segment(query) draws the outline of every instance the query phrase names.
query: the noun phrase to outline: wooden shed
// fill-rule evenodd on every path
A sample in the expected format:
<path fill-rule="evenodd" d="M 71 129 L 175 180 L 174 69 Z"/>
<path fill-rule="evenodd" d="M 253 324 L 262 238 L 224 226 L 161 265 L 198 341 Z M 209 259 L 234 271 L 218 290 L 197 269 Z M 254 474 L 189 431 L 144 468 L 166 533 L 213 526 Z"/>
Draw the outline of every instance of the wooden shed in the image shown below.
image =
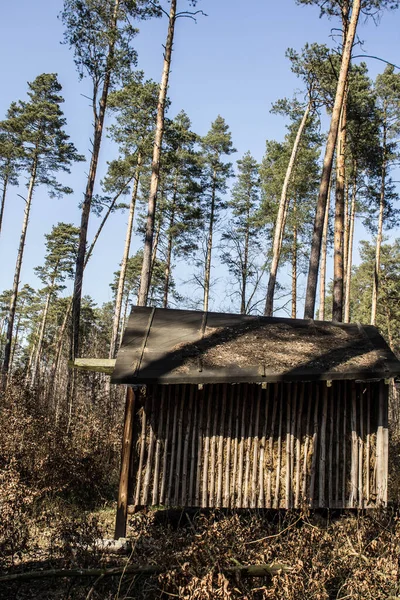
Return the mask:
<path fill-rule="evenodd" d="M 136 307 L 132 310 L 112 377 L 112 383 L 128 385 L 118 512 L 116 534 L 124 534 L 128 506 L 274 508 L 328 507 L 333 508 L 363 508 L 387 504 L 388 480 L 388 402 L 390 378 L 400 375 L 400 364 L 374 326 L 181 310 Z"/>

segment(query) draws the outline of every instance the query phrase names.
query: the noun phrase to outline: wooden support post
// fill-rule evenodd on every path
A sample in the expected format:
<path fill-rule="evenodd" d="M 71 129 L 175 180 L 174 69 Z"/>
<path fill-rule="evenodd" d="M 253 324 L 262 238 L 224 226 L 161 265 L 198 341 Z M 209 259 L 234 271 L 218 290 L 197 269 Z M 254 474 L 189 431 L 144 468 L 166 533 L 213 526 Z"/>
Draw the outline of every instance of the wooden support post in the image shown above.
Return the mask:
<path fill-rule="evenodd" d="M 126 395 L 124 426 L 122 448 L 121 466 L 119 488 L 115 530 L 114 538 L 126 537 L 127 505 L 128 507 L 128 478 L 132 444 L 133 419 L 135 400 L 135 394 L 132 387 L 128 387 Z"/>
<path fill-rule="evenodd" d="M 377 475 L 376 479 L 377 483 L 377 505 L 386 505 L 387 501 L 388 466 L 388 388 L 382 379 L 379 384 L 378 426 L 377 435 L 376 461 L 377 469 Z"/>

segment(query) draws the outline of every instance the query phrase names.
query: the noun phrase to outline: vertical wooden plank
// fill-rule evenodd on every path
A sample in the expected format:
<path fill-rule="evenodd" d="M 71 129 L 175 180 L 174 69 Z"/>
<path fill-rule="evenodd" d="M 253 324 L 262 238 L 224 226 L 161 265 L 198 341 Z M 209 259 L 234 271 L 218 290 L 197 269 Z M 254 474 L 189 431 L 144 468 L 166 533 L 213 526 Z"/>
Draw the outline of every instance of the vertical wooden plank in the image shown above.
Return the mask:
<path fill-rule="evenodd" d="M 351 438 L 352 442 L 351 449 L 351 490 L 349 502 L 350 509 L 351 508 L 355 507 L 358 501 L 358 443 L 357 420 L 357 404 L 355 383 L 353 380 L 351 383 Z"/>
<path fill-rule="evenodd" d="M 335 506 L 339 507 L 340 479 L 340 448 L 341 444 L 340 417 L 342 409 L 342 382 L 336 381 L 334 385 L 333 389 L 335 393 L 332 398 L 332 402 L 335 406 L 336 412 L 336 428 L 335 465 Z"/>
<path fill-rule="evenodd" d="M 328 390 L 328 412 L 329 416 L 328 423 L 329 436 L 328 457 L 328 504 L 329 508 L 333 508 L 333 453 L 334 431 L 334 420 L 333 407 L 334 403 L 333 398 L 333 389 L 332 385 Z"/>
<path fill-rule="evenodd" d="M 204 447 L 203 466 L 202 498 L 202 503 L 201 505 L 203 508 L 208 506 L 208 471 L 209 455 L 210 443 L 211 421 L 211 406 L 213 390 L 213 385 L 210 383 L 208 391 L 207 414 L 207 418 Z"/>
<path fill-rule="evenodd" d="M 254 385 L 248 384 L 248 397 L 250 405 L 250 416 L 248 424 L 248 431 L 246 445 L 245 475 L 244 482 L 244 491 L 243 506 L 248 508 L 249 504 L 249 490 L 250 468 L 251 455 L 252 439 L 253 417 L 254 411 Z"/>
<path fill-rule="evenodd" d="M 307 496 L 307 481 L 308 459 L 308 454 L 311 436 L 311 418 L 312 396 L 313 385 L 311 382 L 307 387 L 307 410 L 306 429 L 306 433 L 304 447 L 303 469 L 302 492 L 302 504 L 309 503 L 310 500 Z"/>
<path fill-rule="evenodd" d="M 279 500 L 281 472 L 281 465 L 282 443 L 282 422 L 283 416 L 284 394 L 284 384 L 282 383 L 280 387 L 281 389 L 279 409 L 278 435 L 277 442 L 277 458 L 276 473 L 275 488 L 273 508 L 279 508 L 280 500 Z"/>
<path fill-rule="evenodd" d="M 157 396 L 158 390 L 158 386 L 152 386 L 151 393 L 152 398 L 151 405 L 151 409 L 149 405 L 151 412 L 148 418 L 149 426 L 150 430 L 148 447 L 145 476 L 144 478 L 143 489 L 142 504 L 146 507 L 148 503 L 148 499 L 149 489 L 152 471 L 155 439 L 155 417 Z"/>
<path fill-rule="evenodd" d="M 371 427 L 370 423 L 371 413 L 371 383 L 367 383 L 367 420 L 366 429 L 366 503 L 368 507 L 370 500 L 370 441 Z"/>
<path fill-rule="evenodd" d="M 295 458 L 294 449 L 294 444 L 296 427 L 297 411 L 297 405 L 298 385 L 296 382 L 292 384 L 292 397 L 291 420 L 291 425 L 290 448 L 290 481 L 291 485 L 290 500 L 290 508 L 293 508 L 294 500 L 294 491 L 293 487 L 294 469 Z"/>
<path fill-rule="evenodd" d="M 256 391 L 257 400 L 256 401 L 256 410 L 254 430 L 253 449 L 253 458 L 251 484 L 251 494 L 250 507 L 255 509 L 257 501 L 257 479 L 258 461 L 259 439 L 259 431 L 260 409 L 261 397 L 262 391 L 261 384 Z"/>
<path fill-rule="evenodd" d="M 115 539 L 126 536 L 127 509 L 128 499 L 128 478 L 132 444 L 132 435 L 135 400 L 135 394 L 132 387 L 128 387 L 126 395 L 123 437 L 122 442 L 121 465 L 118 498 L 114 538 Z"/>
<path fill-rule="evenodd" d="M 234 385 L 229 385 L 227 390 L 228 406 L 227 410 L 228 412 L 227 438 L 226 443 L 226 451 L 225 466 L 224 483 L 223 506 L 227 508 L 230 507 L 230 495 L 231 457 L 232 431 L 232 426 L 234 407 Z"/>
<path fill-rule="evenodd" d="M 181 470 L 182 456 L 183 434 L 183 418 L 185 402 L 186 390 L 186 384 L 178 386 L 180 390 L 180 403 L 178 423 L 177 434 L 177 439 L 175 479 L 175 484 L 174 505 L 177 506 L 179 505 L 179 494 L 181 482 Z"/>
<path fill-rule="evenodd" d="M 218 420 L 220 409 L 220 384 L 214 385 L 214 392 L 215 396 L 214 401 L 212 430 L 211 445 L 211 460 L 210 469 L 209 502 L 208 506 L 213 507 L 215 506 L 215 481 L 216 459 L 216 446 L 217 432 Z"/>
<path fill-rule="evenodd" d="M 238 460 L 239 438 L 240 424 L 239 426 L 240 404 L 240 400 L 241 396 L 240 394 L 241 386 L 237 384 L 236 389 L 236 401 L 235 424 L 234 451 L 233 460 L 233 465 L 231 482 L 230 501 L 230 506 L 233 507 L 238 497 L 235 498 L 235 492 L 237 492 L 238 486 L 236 486 L 237 477 L 238 473 Z"/>
<path fill-rule="evenodd" d="M 272 475 L 274 468 L 274 456 L 273 452 L 274 444 L 274 440 L 275 424 L 277 411 L 279 388 L 279 386 L 276 382 L 273 386 L 273 392 L 274 396 L 273 403 L 272 417 L 270 433 L 268 443 L 268 473 L 267 482 L 266 505 L 267 509 L 272 507 Z"/>
<path fill-rule="evenodd" d="M 160 464 L 161 457 L 162 437 L 164 415 L 164 410 L 166 391 L 166 387 L 164 384 L 162 387 L 161 394 L 160 409 L 156 445 L 155 456 L 154 475 L 153 480 L 152 501 L 152 505 L 156 505 L 158 502 L 159 478 Z"/>
<path fill-rule="evenodd" d="M 387 501 L 388 458 L 388 400 L 387 387 L 382 379 L 379 383 L 378 417 L 377 444 L 376 454 L 377 474 L 377 505 L 386 505 Z"/>
<path fill-rule="evenodd" d="M 193 404 L 194 386 L 189 384 L 189 403 L 186 414 L 186 423 L 184 443 L 183 457 L 182 466 L 182 475 L 181 498 L 181 506 L 185 506 L 187 501 L 188 492 L 187 488 L 187 484 L 188 466 L 189 468 L 188 460 L 189 444 L 191 425 L 193 409 Z"/>
<path fill-rule="evenodd" d="M 201 501 L 200 490 L 201 486 L 202 466 L 203 435 L 203 419 L 205 399 L 204 388 L 197 391 L 197 398 L 199 414 L 198 425 L 197 463 L 196 483 L 195 490 L 195 503 L 196 507 L 201 507 Z"/>
<path fill-rule="evenodd" d="M 363 464 L 364 444 L 363 440 L 364 436 L 364 396 L 364 392 L 360 384 L 358 384 L 359 412 L 359 446 L 358 469 L 358 480 L 359 502 L 358 504 L 360 508 L 364 508 L 364 498 L 363 489 L 364 485 L 363 476 Z"/>
<path fill-rule="evenodd" d="M 222 384 L 222 403 L 219 435 L 218 446 L 217 469 L 218 473 L 217 478 L 217 489 L 216 506 L 221 508 L 222 504 L 222 497 L 223 475 L 223 454 L 224 444 L 225 424 L 225 420 L 227 397 L 227 384 Z"/>
<path fill-rule="evenodd" d="M 264 466 L 265 460 L 266 440 L 268 420 L 269 404 L 269 400 L 271 385 L 268 385 L 265 391 L 264 414 L 262 433 L 260 446 L 259 469 L 259 484 L 258 503 L 258 507 L 264 508 L 265 504 L 264 481 L 264 473 L 265 471 Z M 263 391 L 261 387 L 260 393 L 261 395 Z"/>
<path fill-rule="evenodd" d="M 173 415 L 172 430 L 171 449 L 170 464 L 169 479 L 168 483 L 166 505 L 169 506 L 171 505 L 172 488 L 173 487 L 174 475 L 176 474 L 175 467 L 176 444 L 177 428 L 177 422 L 179 399 L 179 386 L 175 385 L 173 387 L 173 404 L 174 408 Z"/>
<path fill-rule="evenodd" d="M 286 467 L 285 490 L 285 508 L 290 509 L 291 484 L 291 480 L 290 476 L 291 472 L 291 407 L 292 402 L 291 391 L 291 383 L 287 383 L 284 387 L 286 388 L 286 393 L 282 398 L 281 411 L 283 408 L 283 401 L 286 406 Z"/>
<path fill-rule="evenodd" d="M 238 479 L 237 500 L 237 507 L 242 507 L 243 485 L 243 470 L 245 438 L 246 430 L 246 418 L 247 398 L 247 394 L 248 388 L 246 383 L 244 386 L 241 386 L 242 395 L 241 400 L 242 404 L 241 419 L 241 437 L 239 447 Z"/>
<path fill-rule="evenodd" d="M 141 485 L 142 479 L 142 475 L 146 445 L 146 434 L 147 424 L 146 411 L 145 409 L 148 402 L 148 396 L 146 395 L 145 405 L 141 408 L 141 419 L 142 423 L 140 441 L 140 450 L 139 463 L 137 473 L 137 480 L 135 494 L 135 506 L 138 506 L 140 503 Z"/>
<path fill-rule="evenodd" d="M 294 504 L 295 508 L 300 508 L 300 487 L 301 465 L 301 452 L 302 430 L 302 425 L 303 411 L 304 401 L 305 385 L 303 381 L 299 385 L 299 407 L 297 413 L 297 419 L 296 442 L 296 463 L 295 486 L 295 500 Z"/>
<path fill-rule="evenodd" d="M 347 508 L 347 496 L 346 492 L 347 488 L 347 410 L 348 398 L 352 395 L 348 393 L 350 388 L 350 382 L 344 381 L 343 384 L 343 440 L 342 442 L 343 446 L 342 481 L 342 508 Z"/>
<path fill-rule="evenodd" d="M 328 391 L 326 382 L 322 382 L 322 412 L 321 419 L 320 442 L 319 472 L 319 507 L 325 507 L 326 505 L 325 491 L 326 481 L 326 436 L 327 414 L 327 405 Z"/>
<path fill-rule="evenodd" d="M 198 399 L 197 388 L 194 384 L 192 387 L 194 412 L 193 419 L 193 424 L 191 442 L 191 450 L 189 483 L 188 498 L 188 502 L 190 506 L 196 505 L 195 499 L 194 484 L 195 480 L 196 450 L 196 440 L 198 436 Z"/>
<path fill-rule="evenodd" d="M 170 422 L 170 418 L 172 407 L 172 394 L 173 386 L 169 385 L 168 388 L 168 404 L 166 412 L 166 421 L 164 441 L 164 447 L 162 463 L 162 472 L 160 490 L 160 504 L 163 505 L 165 501 L 166 486 L 167 482 L 168 458 L 168 453 L 169 451 L 168 446 L 169 436 Z"/>
<path fill-rule="evenodd" d="M 316 478 L 317 456 L 317 452 L 319 439 L 318 435 L 319 429 L 319 420 L 318 416 L 319 410 L 319 399 L 320 385 L 316 382 L 313 387 L 314 387 L 315 400 L 314 409 L 313 429 L 312 444 L 312 458 L 310 478 L 310 489 L 309 493 L 310 507 L 312 508 L 316 506 L 315 497 L 315 482 Z"/>

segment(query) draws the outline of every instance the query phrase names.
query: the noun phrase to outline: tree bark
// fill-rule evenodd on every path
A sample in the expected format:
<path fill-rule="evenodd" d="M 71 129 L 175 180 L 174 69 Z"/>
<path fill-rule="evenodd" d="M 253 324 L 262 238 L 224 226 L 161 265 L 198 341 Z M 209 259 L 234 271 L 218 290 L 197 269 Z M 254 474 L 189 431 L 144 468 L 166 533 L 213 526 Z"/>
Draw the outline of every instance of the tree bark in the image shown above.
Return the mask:
<path fill-rule="evenodd" d="M 375 262 L 374 269 L 371 312 L 371 325 L 376 325 L 377 303 L 379 287 L 380 258 L 383 233 L 383 225 L 385 205 L 385 192 L 387 163 L 387 122 L 386 105 L 384 111 L 383 134 L 383 158 L 381 176 L 380 203 L 379 208 L 378 227 L 376 243 Z"/>
<path fill-rule="evenodd" d="M 41 355 L 45 329 L 47 321 L 48 314 L 50 303 L 51 297 L 54 287 L 54 281 L 53 281 L 49 291 L 48 291 L 45 304 L 43 311 L 39 334 L 39 336 L 32 368 L 30 386 L 34 387 L 36 379 L 38 367 L 40 360 Z"/>
<path fill-rule="evenodd" d="M 355 220 L 356 202 L 357 178 L 357 168 L 355 165 L 355 173 L 354 177 L 352 195 L 350 213 L 349 238 L 347 255 L 346 276 L 345 301 L 345 309 L 344 322 L 346 323 L 350 322 L 350 309 L 351 287 L 352 260 Z"/>
<path fill-rule="evenodd" d="M 73 359 L 79 355 L 80 319 L 83 276 L 84 269 L 88 226 L 91 206 L 98 163 L 108 96 L 109 91 L 114 53 L 114 46 L 115 42 L 112 33 L 115 32 L 117 25 L 119 5 L 119 0 L 115 0 L 114 9 L 111 26 L 111 40 L 108 47 L 108 51 L 106 69 L 101 96 L 99 104 L 99 110 L 97 113 L 96 98 L 93 99 L 93 108 L 95 116 L 93 146 L 89 171 L 82 209 L 79 241 L 74 284 L 72 311 L 72 326 L 71 335 L 70 358 Z"/>
<path fill-rule="evenodd" d="M 139 306 L 146 306 L 151 280 L 151 264 L 156 206 L 159 178 L 161 150 L 164 130 L 164 123 L 165 105 L 168 87 L 176 17 L 177 0 L 171 0 L 167 37 L 165 48 L 163 69 L 158 100 L 155 139 L 153 149 L 152 169 L 146 227 L 142 269 L 138 303 Z"/>
<path fill-rule="evenodd" d="M 352 47 L 354 42 L 361 5 L 361 0 L 353 0 L 352 11 L 343 51 L 341 65 L 335 99 L 327 141 L 323 165 L 321 181 L 316 211 L 310 257 L 308 278 L 307 282 L 304 318 L 313 318 L 314 316 L 322 236 L 328 190 L 332 170 L 333 158 L 338 131 L 341 111 L 345 94 L 345 90 L 351 58 Z"/>
<path fill-rule="evenodd" d="M 322 242 L 321 251 L 321 262 L 320 285 L 320 291 L 319 314 L 318 316 L 319 320 L 325 320 L 325 307 L 326 285 L 326 275 L 327 253 L 327 242 L 328 236 L 329 216 L 330 203 L 331 191 L 331 181 L 330 183 L 327 198 L 327 203 L 325 211 L 323 230 Z"/>
<path fill-rule="evenodd" d="M 0 233 L 1 233 L 4 211 L 8 181 L 8 176 L 7 173 L 4 179 L 2 195 L 0 207 Z"/>
<path fill-rule="evenodd" d="M 273 254 L 268 284 L 266 301 L 264 314 L 272 317 L 273 313 L 274 289 L 275 291 L 276 280 L 280 257 L 280 250 L 282 243 L 284 232 L 285 220 L 284 216 L 287 209 L 288 199 L 288 189 L 303 133 L 311 107 L 311 99 L 307 105 L 296 136 L 288 166 L 286 172 L 281 194 L 280 202 L 275 227 L 273 246 Z"/>
<path fill-rule="evenodd" d="M 216 187 L 216 180 L 217 174 L 214 168 L 213 177 L 212 192 L 211 203 L 211 207 L 209 225 L 209 229 L 207 241 L 207 247 L 205 269 L 204 286 L 204 290 L 203 311 L 208 312 L 210 283 L 212 250 L 215 207 Z"/>
<path fill-rule="evenodd" d="M 293 203 L 293 214 L 294 222 L 293 229 L 292 252 L 292 302 L 291 317 L 295 320 L 297 313 L 297 224 L 296 220 L 297 216 L 296 214 L 297 212 L 296 197 Z"/>
<path fill-rule="evenodd" d="M 175 221 L 175 213 L 177 190 L 177 175 L 175 175 L 173 197 L 170 219 L 169 224 L 168 243 L 166 257 L 165 275 L 164 290 L 163 307 L 166 308 L 168 307 L 168 299 L 170 279 L 171 269 L 172 252 L 173 246 L 173 238 L 172 229 L 174 225 Z"/>
<path fill-rule="evenodd" d="M 123 297 L 126 275 L 128 261 L 130 249 L 135 209 L 140 176 L 141 163 L 142 159 L 139 151 L 138 155 L 135 178 L 133 186 L 129 210 L 128 222 L 127 226 L 124 249 L 117 289 L 116 301 L 113 322 L 113 326 L 110 345 L 109 358 L 115 358 L 117 347 Z"/>
<path fill-rule="evenodd" d="M 6 336 L 6 342 L 4 352 L 4 360 L 2 370 L 2 386 L 6 390 L 9 372 L 13 330 L 17 304 L 21 270 L 27 230 L 34 187 L 35 186 L 38 161 L 37 155 L 35 155 L 33 161 L 26 202 L 25 207 L 24 216 L 19 245 L 15 270 L 12 293 L 8 318 L 8 324 Z"/>
<path fill-rule="evenodd" d="M 344 246 L 344 221 L 345 177 L 345 158 L 346 128 L 347 108 L 346 110 L 347 95 L 345 91 L 343 102 L 339 133 L 338 133 L 336 161 L 336 183 L 335 206 L 334 245 L 334 274 L 333 291 L 332 320 L 340 322 L 343 320 L 343 298 L 344 264 L 343 260 Z"/>
<path fill-rule="evenodd" d="M 247 306 L 246 305 L 246 293 L 248 272 L 249 242 L 250 230 L 249 232 L 250 222 L 250 195 L 249 193 L 247 208 L 247 221 L 245 234 L 244 247 L 243 261 L 242 270 L 242 279 L 241 302 L 241 314 L 245 314 Z"/>

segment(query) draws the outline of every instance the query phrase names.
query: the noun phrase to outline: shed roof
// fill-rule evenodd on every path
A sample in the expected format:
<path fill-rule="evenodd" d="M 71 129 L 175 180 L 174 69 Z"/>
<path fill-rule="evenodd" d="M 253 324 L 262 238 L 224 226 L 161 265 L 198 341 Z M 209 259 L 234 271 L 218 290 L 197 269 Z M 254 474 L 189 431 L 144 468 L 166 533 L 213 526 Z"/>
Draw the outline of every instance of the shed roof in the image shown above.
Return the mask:
<path fill-rule="evenodd" d="M 135 385 L 155 383 L 197 383 L 299 381 L 345 379 L 367 380 L 400 376 L 400 363 L 375 327 L 367 325 L 335 323 L 330 322 L 183 310 L 142 307 L 133 307 L 123 338 L 112 377 L 112 382 Z"/>

